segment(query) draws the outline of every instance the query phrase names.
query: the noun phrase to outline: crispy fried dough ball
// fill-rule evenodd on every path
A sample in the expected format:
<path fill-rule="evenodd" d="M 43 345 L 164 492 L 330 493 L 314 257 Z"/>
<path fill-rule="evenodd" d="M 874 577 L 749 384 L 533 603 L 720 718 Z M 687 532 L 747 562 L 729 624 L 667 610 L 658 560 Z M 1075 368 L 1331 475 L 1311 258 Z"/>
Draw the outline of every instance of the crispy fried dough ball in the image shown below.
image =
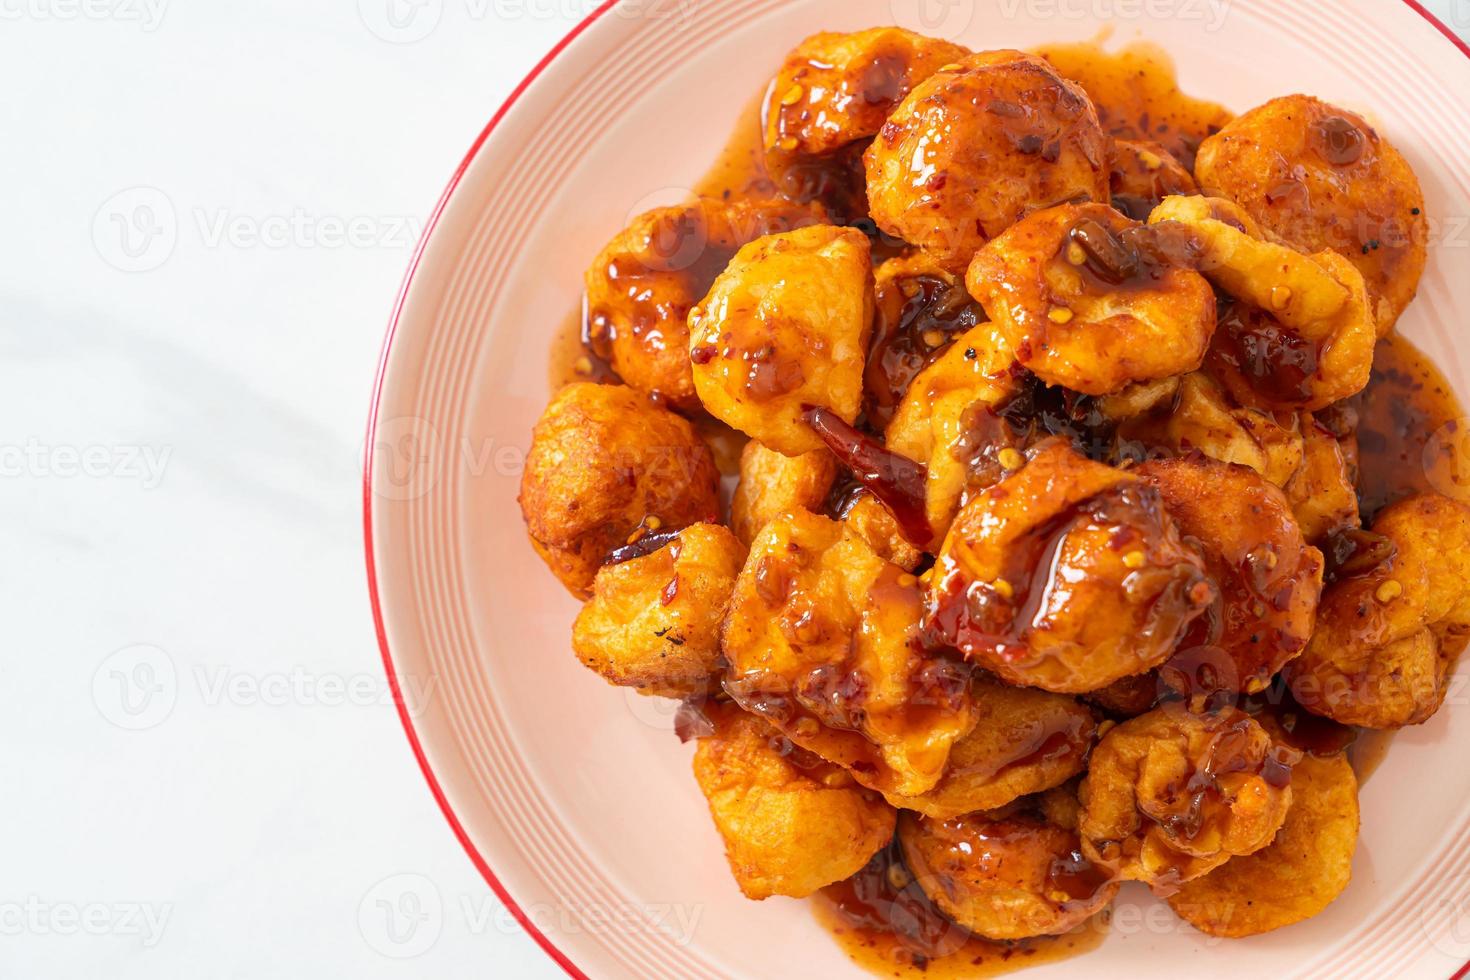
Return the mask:
<path fill-rule="evenodd" d="M 1132 474 L 1086 460 L 1058 439 L 1038 445 L 1022 470 L 969 500 L 951 527 L 936 564 L 926 602 L 926 629 L 934 641 L 951 645 L 1008 682 L 1063 693 L 1086 693 L 1158 665 L 1171 654 L 1193 620 L 1208 609 L 1215 596 L 1199 554 L 1181 538 L 1157 491 Z"/>
<path fill-rule="evenodd" d="M 922 599 L 916 578 L 877 556 L 859 536 L 841 523 L 805 512 L 796 512 L 769 522 L 756 538 L 735 588 L 724 630 L 723 649 L 729 665 L 725 687 L 743 706 L 772 722 L 794 742 L 852 770 L 862 783 L 885 793 L 920 794 L 932 788 L 942 776 L 952 744 L 970 730 L 974 721 L 964 665 L 925 654 L 915 644 Z"/>
<path fill-rule="evenodd" d="M 701 402 L 717 418 L 791 457 L 822 448 L 822 442 L 801 418 L 807 406 L 827 407 L 849 423 L 857 417 L 862 399 L 862 380 L 873 310 L 873 289 L 869 239 L 857 230 L 821 225 L 763 238 L 741 248 L 701 303 L 689 315 L 694 382 Z"/>
<path fill-rule="evenodd" d="M 1323 556 L 1319 550 L 1307 545 L 1284 494 L 1249 468 L 1200 457 L 1150 461 L 1134 471 L 1158 491 L 1183 535 L 1195 543 L 1219 592 L 1219 604 L 1193 626 L 1180 645 L 1191 670 L 1208 665 L 1214 677 L 1192 676 L 1184 690 L 1191 691 L 1200 683 L 1208 689 L 1255 693 L 1264 689 L 1283 666 L 1302 652 L 1312 632 L 1322 588 Z M 1170 682 L 1172 670 L 1166 665 L 1161 674 Z"/>
<path fill-rule="evenodd" d="M 1256 935 L 1306 920 L 1324 910 L 1348 886 L 1359 830 L 1358 782 L 1345 755 L 1318 757 L 1307 755 L 1293 767 L 1291 779 L 1292 803 L 1283 825 L 1269 846 L 1248 856 L 1238 857 L 1206 875 L 1187 883 L 1167 901 L 1176 914 L 1201 931 L 1214 936 L 1234 938 Z"/>
<path fill-rule="evenodd" d="M 912 573 L 922 562 L 925 554 L 906 539 L 890 511 L 869 491 L 863 490 L 855 493 L 847 503 L 841 516 L 842 522 L 862 539 L 879 557 Z"/>
<path fill-rule="evenodd" d="M 974 813 L 942 821 L 903 812 L 898 821 L 898 837 L 913 878 L 943 913 L 973 933 L 995 940 L 1013 940 L 1068 932 L 1109 905 L 1120 886 L 1081 855 L 1077 832 L 1053 824 L 1033 808 L 1019 808 L 1014 812 Z"/>
<path fill-rule="evenodd" d="M 766 111 L 764 138 L 767 153 L 820 156 L 876 135 L 894 108 L 915 86 L 943 67 L 969 56 L 968 48 L 891 26 L 850 33 L 819 33 L 809 37 L 789 53 L 773 83 Z"/>
<path fill-rule="evenodd" d="M 1376 333 L 1374 317 L 1361 273 L 1339 254 L 1328 249 L 1308 255 L 1269 239 L 1256 222 L 1236 205 L 1218 198 L 1170 197 L 1150 216 L 1150 224 L 1174 222 L 1193 230 L 1201 247 L 1201 271 L 1235 301 L 1223 304 L 1210 360 L 1213 372 L 1240 402 L 1270 409 L 1320 409 L 1363 390 L 1370 376 Z"/>
<path fill-rule="evenodd" d="M 1359 115 L 1307 96 L 1293 95 L 1273 100 L 1235 119 L 1200 145 L 1195 172 L 1205 193 L 1234 201 L 1270 232 L 1306 253 L 1332 249 L 1352 262 L 1366 279 L 1380 336 L 1390 330 L 1414 296 L 1426 262 L 1427 221 L 1420 184 L 1408 162 Z"/>
<path fill-rule="evenodd" d="M 787 456 L 767 448 L 757 440 L 749 440 L 742 451 L 739 464 L 739 480 L 732 499 L 731 527 L 739 539 L 748 545 L 769 520 L 796 509 L 819 511 L 830 491 L 838 472 L 837 460 L 824 448 L 797 456 Z"/>
<path fill-rule="evenodd" d="M 702 199 L 688 205 L 660 208 L 639 215 L 607 245 L 585 273 L 589 337 L 594 348 L 629 386 L 647 392 L 658 392 L 681 410 L 698 408 L 689 361 L 687 316 L 741 246 L 762 236 L 821 221 L 820 210 L 776 201 L 751 202 Z"/>
<path fill-rule="evenodd" d="M 1108 731 L 1094 749 L 1080 790 L 1082 854 L 1122 879 L 1142 881 L 1165 893 L 1224 864 L 1230 858 L 1255 852 L 1269 844 L 1284 820 L 1291 801 L 1290 766 L 1301 753 L 1277 744 L 1259 724 L 1234 707 L 1209 715 L 1192 712 L 1180 702 L 1169 702 Z"/>
<path fill-rule="evenodd" d="M 859 787 L 845 771 L 790 743 L 766 722 L 737 709 L 712 713 L 716 731 L 700 739 L 693 760 L 694 774 L 725 844 L 728 863 L 744 896 L 757 901 L 775 895 L 803 897 L 857 872 L 893 837 L 896 812 L 875 792 Z"/>
<path fill-rule="evenodd" d="M 623 386 L 576 383 L 558 391 L 536 425 L 521 482 L 519 500 L 533 546 L 552 571 L 575 596 L 590 598 L 595 573 L 613 549 L 623 546 L 638 528 L 678 528 L 719 518 L 718 473 L 709 449 L 684 419 L 652 403 L 647 396 Z"/>
<path fill-rule="evenodd" d="M 946 774 L 932 790 L 918 797 L 888 796 L 893 805 L 941 820 L 980 810 L 994 810 L 1025 796 L 1056 787 L 1083 771 L 1097 728 L 1092 712 L 1072 698 L 1030 688 L 1013 687 L 978 675 L 971 691 L 977 714 L 976 728 L 953 745 Z"/>
<path fill-rule="evenodd" d="M 990 241 L 974 258 L 967 275 L 967 286 L 998 326 L 1020 362 L 1047 383 L 1094 395 L 1114 393 L 1134 382 L 1152 381 L 1198 369 L 1204 358 L 1216 323 L 1216 298 L 1210 284 L 1190 266 L 1194 243 L 1188 232 L 1176 225 L 1143 225 L 1102 204 L 1068 205 L 1033 213 Z"/>
<path fill-rule="evenodd" d="M 1371 530 L 1392 544 L 1393 556 L 1368 570 L 1340 578 L 1324 592 L 1313 637 L 1304 653 L 1286 672 L 1293 694 L 1305 709 L 1344 724 L 1373 728 L 1393 728 L 1422 723 L 1434 714 L 1444 699 L 1449 671 L 1470 636 L 1470 508 L 1439 494 L 1424 493 L 1393 504 L 1379 514 Z"/>
<path fill-rule="evenodd" d="M 1198 187 L 1188 169 L 1163 146 L 1157 142 L 1114 139 L 1111 145 L 1110 199 L 1113 207 L 1136 221 L 1146 221 L 1153 209 L 1168 196 L 1198 194 Z"/>
<path fill-rule="evenodd" d="M 871 214 L 881 229 L 933 253 L 946 266 L 962 271 L 979 247 L 1031 211 L 1076 199 L 1108 201 L 1108 143 L 1088 96 L 1040 58 L 1013 50 L 978 54 L 940 71 L 915 88 L 893 113 L 865 154 Z"/>
<path fill-rule="evenodd" d="M 1320 544 L 1335 532 L 1355 528 L 1360 525 L 1359 503 L 1352 471 L 1342 441 L 1311 414 L 1303 413 L 1300 424 L 1303 443 L 1303 464 L 1283 487 L 1304 537 L 1309 543 Z"/>
<path fill-rule="evenodd" d="M 926 465 L 925 511 L 934 538 L 930 547 L 937 548 L 960 507 L 965 490 L 973 481 L 975 467 L 995 468 L 995 453 L 1009 446 L 1005 426 L 992 411 L 1019 389 L 1012 370 L 1015 357 L 991 324 L 982 324 L 967 332 L 913 380 L 885 432 L 886 444 L 891 451 Z"/>
<path fill-rule="evenodd" d="M 685 528 L 657 550 L 601 569 L 595 578 L 593 598 L 584 607 L 573 625 L 572 646 L 580 661 L 613 684 L 636 688 L 640 693 L 670 697 L 684 697 L 704 693 L 716 686 L 723 664 L 719 646 L 719 632 L 729 598 L 745 557 L 745 547 L 722 525 L 702 523 Z"/>
<path fill-rule="evenodd" d="M 888 425 L 916 376 L 940 357 L 954 341 L 987 320 L 983 309 L 967 290 L 963 275 L 943 268 L 929 254 L 916 250 L 882 262 L 875 271 L 875 316 L 873 336 L 865 376 L 865 413 L 870 425 L 879 430 Z"/>

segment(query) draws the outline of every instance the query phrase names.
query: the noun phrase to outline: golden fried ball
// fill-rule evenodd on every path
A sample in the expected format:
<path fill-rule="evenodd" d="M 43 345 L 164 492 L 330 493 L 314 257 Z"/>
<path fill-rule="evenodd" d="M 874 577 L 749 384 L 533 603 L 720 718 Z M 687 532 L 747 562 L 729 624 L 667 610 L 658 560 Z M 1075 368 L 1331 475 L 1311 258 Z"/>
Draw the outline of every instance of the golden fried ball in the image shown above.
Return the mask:
<path fill-rule="evenodd" d="M 1372 532 L 1389 543 L 1392 557 L 1363 572 L 1345 575 L 1325 590 L 1318 614 L 1316 629 L 1304 654 L 1286 670 L 1292 692 L 1305 709 L 1344 724 L 1373 728 L 1394 728 L 1422 723 L 1435 713 L 1444 699 L 1449 671 L 1470 638 L 1470 507 L 1438 494 L 1424 492 L 1384 508 L 1372 525 Z"/>
<path fill-rule="evenodd" d="M 1271 101 L 1237 118 L 1200 145 L 1195 173 L 1205 193 L 1234 201 L 1270 232 L 1306 253 L 1331 249 L 1354 264 L 1366 280 L 1380 336 L 1390 330 L 1415 295 L 1426 261 L 1427 221 L 1424 198 L 1415 173 L 1400 152 L 1359 115 L 1304 95 L 1292 95 Z"/>
<path fill-rule="evenodd" d="M 827 407 L 850 424 L 861 407 L 863 372 L 873 311 L 873 287 L 869 239 L 854 229 L 822 225 L 766 237 L 742 247 L 689 318 L 694 383 L 701 402 L 711 414 L 777 451 L 794 457 L 823 447 L 821 440 L 802 419 L 808 406 Z"/>
<path fill-rule="evenodd" d="M 973 933 L 998 941 L 1066 933 L 1108 906 L 1120 887 L 1081 854 L 1077 832 L 1052 824 L 1032 808 L 1024 808 L 1016 812 L 974 813 L 941 821 L 908 813 L 899 814 L 898 838 L 915 881 L 943 913 Z"/>
<path fill-rule="evenodd" d="M 723 650 L 729 666 L 725 687 L 743 706 L 773 723 L 794 742 L 852 770 L 862 783 L 885 793 L 922 794 L 942 777 L 952 744 L 969 731 L 974 721 L 964 666 L 925 653 L 916 644 L 922 597 L 917 578 L 880 558 L 850 527 L 800 510 L 769 522 L 756 538 L 736 584 L 724 629 Z"/>
<path fill-rule="evenodd" d="M 944 777 L 931 791 L 916 797 L 888 796 L 892 805 L 943 820 L 980 810 L 994 810 L 1025 796 L 1056 787 L 1083 771 L 1097 728 L 1092 712 L 1072 698 L 1030 688 L 1013 687 L 979 675 L 971 688 L 977 715 L 976 728 L 953 745 Z"/>
<path fill-rule="evenodd" d="M 522 477 L 519 500 L 532 544 L 552 571 L 574 595 L 589 599 L 598 567 L 639 528 L 678 528 L 719 519 L 718 474 L 710 452 L 686 420 L 652 403 L 647 396 L 628 387 L 577 382 L 559 391 L 536 424 Z"/>
<path fill-rule="evenodd" d="M 1195 245 L 1188 232 L 1175 225 L 1143 225 L 1102 204 L 1065 205 L 1033 213 L 984 245 L 970 265 L 966 284 L 1000 330 L 1019 361 L 1046 383 L 1097 396 L 1117 392 L 1132 383 L 1152 381 L 1195 370 L 1202 364 L 1216 323 L 1216 297 L 1209 283 L 1190 266 Z"/>
<path fill-rule="evenodd" d="M 719 643 L 719 631 L 734 584 L 745 558 L 746 548 L 726 527 L 703 522 L 686 528 L 650 553 L 601 568 L 594 582 L 594 594 L 573 623 L 572 646 L 580 661 L 613 684 L 636 688 L 640 693 L 670 697 L 684 697 L 704 693 L 717 686 L 723 663 Z"/>
<path fill-rule="evenodd" d="M 1146 221 L 1153 209 L 1168 196 L 1198 194 L 1198 188 L 1189 170 L 1162 145 L 1154 141 L 1115 139 L 1111 142 L 1110 200 L 1113 207 L 1134 220 Z"/>
<path fill-rule="evenodd" d="M 1240 403 L 1270 409 L 1318 410 L 1361 391 L 1369 381 L 1376 338 L 1376 323 L 1362 275 L 1351 263 L 1334 251 L 1324 250 L 1308 255 L 1273 240 L 1240 207 L 1220 198 L 1170 197 L 1150 216 L 1150 225 L 1183 225 L 1196 236 L 1202 273 L 1233 300 L 1222 306 L 1209 360 L 1211 371 Z"/>
<path fill-rule="evenodd" d="M 963 334 L 935 361 L 914 378 L 886 430 L 885 439 L 888 450 L 926 465 L 925 512 L 933 537 L 931 548 L 938 547 L 958 511 L 966 489 L 976 482 L 976 468 L 995 469 L 995 456 L 1001 448 L 1012 448 L 1006 427 L 993 410 L 1019 390 L 1013 371 L 1014 355 L 993 324 L 983 323 Z"/>
<path fill-rule="evenodd" d="M 1359 830 L 1358 782 L 1348 759 L 1341 754 L 1326 757 L 1306 756 L 1293 767 L 1291 778 L 1292 802 L 1280 831 L 1269 846 L 1252 854 L 1234 858 L 1209 874 L 1184 884 L 1168 901 L 1176 914 L 1207 935 L 1230 938 L 1256 935 L 1309 919 L 1323 910 L 1348 887 Z"/>
<path fill-rule="evenodd" d="M 926 603 L 926 629 L 934 641 L 954 646 L 1008 682 L 1064 693 L 1086 693 L 1159 665 L 1171 654 L 1193 620 L 1208 609 L 1215 595 L 1198 552 L 1184 541 L 1156 491 L 1135 475 L 1087 460 L 1060 440 L 1048 440 L 1034 449 L 1028 462 L 1017 473 L 970 499 L 952 525 L 935 566 Z"/>
<path fill-rule="evenodd" d="M 870 213 L 881 229 L 930 252 L 947 267 L 962 270 L 981 246 L 1031 211 L 1078 199 L 1108 201 L 1109 145 L 1088 96 L 1040 58 L 1016 51 L 993 51 L 972 56 L 937 73 L 916 87 L 892 114 L 865 155 Z"/>
<path fill-rule="evenodd" d="M 1232 707 L 1217 713 L 1195 713 L 1179 702 L 1170 702 L 1108 730 L 1094 749 L 1080 790 L 1082 854 L 1123 880 L 1140 880 L 1163 894 L 1218 867 L 1233 857 L 1253 853 L 1268 845 L 1284 821 L 1291 802 L 1290 765 L 1301 754 L 1278 744 L 1254 719 Z"/>
<path fill-rule="evenodd" d="M 602 250 L 585 274 L 589 341 L 625 383 L 644 392 L 656 392 L 682 410 L 698 408 L 689 361 L 687 316 L 741 246 L 759 237 L 817 222 L 822 218 L 819 210 L 773 200 L 724 202 L 705 198 L 683 206 L 659 208 L 639 215 Z"/>
<path fill-rule="evenodd" d="M 942 67 L 966 58 L 971 52 L 962 46 L 895 27 L 882 27 L 850 33 L 819 33 L 809 37 L 789 53 L 771 87 L 765 115 L 764 144 L 768 153 L 816 156 L 830 154 L 846 145 L 875 136 L 897 104 L 916 86 Z"/>
<path fill-rule="evenodd" d="M 792 457 L 768 449 L 757 440 L 749 440 L 741 453 L 739 464 L 739 480 L 732 499 L 731 526 L 737 537 L 748 545 L 769 520 L 796 509 L 820 511 L 839 472 L 836 460 L 825 448 Z"/>
<path fill-rule="evenodd" d="M 1192 674 L 1207 666 L 1213 677 L 1189 676 L 1183 690 L 1225 690 L 1254 693 L 1264 689 L 1277 672 L 1304 649 L 1313 629 L 1322 587 L 1323 555 L 1307 544 L 1284 494 L 1251 469 L 1196 455 L 1190 458 L 1149 461 L 1134 471 L 1158 491 L 1182 534 L 1196 545 L 1219 592 L 1219 605 L 1197 623 L 1181 643 Z M 1168 682 L 1173 672 L 1167 665 L 1161 673 Z"/>
<path fill-rule="evenodd" d="M 857 785 L 845 771 L 790 743 L 766 722 L 738 710 L 714 711 L 715 733 L 700 739 L 693 760 L 694 774 L 725 844 L 728 863 L 744 896 L 758 901 L 775 895 L 803 898 L 860 870 L 894 835 L 895 812 L 877 793 Z"/>

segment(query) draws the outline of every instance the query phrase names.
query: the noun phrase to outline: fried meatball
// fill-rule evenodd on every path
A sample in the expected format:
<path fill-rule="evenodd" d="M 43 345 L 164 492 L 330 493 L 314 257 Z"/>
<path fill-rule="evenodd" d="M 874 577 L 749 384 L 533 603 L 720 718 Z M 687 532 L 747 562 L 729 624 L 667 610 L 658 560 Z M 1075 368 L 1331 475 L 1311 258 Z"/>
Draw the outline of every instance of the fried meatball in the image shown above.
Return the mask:
<path fill-rule="evenodd" d="M 994 810 L 1025 796 L 1056 787 L 1083 771 L 1097 728 L 1092 712 L 1072 698 L 1034 689 L 1013 687 L 978 675 L 971 690 L 978 717 L 974 730 L 953 745 L 945 775 L 933 789 L 919 797 L 888 796 L 892 805 L 942 820 L 981 810 Z"/>
<path fill-rule="evenodd" d="M 1176 225 L 1143 225 L 1102 204 L 1066 205 L 1033 213 L 984 245 L 968 269 L 967 286 L 996 324 L 1019 361 L 1046 383 L 1097 396 L 1117 392 L 1133 382 L 1153 381 L 1197 369 L 1203 360 L 1216 324 L 1216 298 L 1210 284 L 1190 266 L 1196 246 L 1188 231 Z"/>
<path fill-rule="evenodd" d="M 765 114 L 764 143 L 767 154 L 821 156 L 876 135 L 895 107 L 915 86 L 943 67 L 969 56 L 967 48 L 895 27 L 882 27 L 851 33 L 819 33 L 809 37 L 789 53 L 771 87 Z"/>
<path fill-rule="evenodd" d="M 917 250 L 888 260 L 876 267 L 874 331 L 866 370 L 864 411 L 869 424 L 880 431 L 889 424 L 916 376 L 943 355 L 958 338 L 988 319 L 981 305 L 970 296 L 962 275 L 943 268 L 927 254 Z"/>
<path fill-rule="evenodd" d="M 741 246 L 760 237 L 820 221 L 821 210 L 777 201 L 721 201 L 702 199 L 688 205 L 660 208 L 639 215 L 607 245 L 585 273 L 589 342 L 627 385 L 645 392 L 657 392 L 681 410 L 698 409 L 689 359 L 687 316 Z"/>
<path fill-rule="evenodd" d="M 1165 894 L 1240 855 L 1253 853 L 1268 845 L 1284 821 L 1291 802 L 1290 769 L 1301 753 L 1279 744 L 1253 719 L 1233 707 L 1217 713 L 1195 713 L 1180 702 L 1170 702 L 1108 730 L 1094 749 L 1079 793 L 1083 811 L 1079 826 L 1083 855 L 1122 879 L 1142 881 Z"/>
<path fill-rule="evenodd" d="M 905 538 L 897 521 L 882 503 L 869 491 L 863 490 L 854 494 L 846 504 L 841 517 L 842 522 L 861 538 L 879 557 L 900 567 L 912 573 L 922 562 L 925 554 Z"/>
<path fill-rule="evenodd" d="M 1163 146 L 1157 142 L 1116 139 L 1111 142 L 1110 200 L 1113 207 L 1133 220 L 1146 222 L 1153 209 L 1168 196 L 1198 194 L 1198 188 L 1188 169 Z"/>
<path fill-rule="evenodd" d="M 1088 96 L 1040 58 L 1016 51 L 994 51 L 975 55 L 940 71 L 915 88 L 889 118 L 865 154 L 870 214 L 881 229 L 929 251 L 945 266 L 962 271 L 979 248 L 1029 212 L 1076 199 L 1108 201 L 1108 143 Z"/>
<path fill-rule="evenodd" d="M 956 519 L 938 556 L 926 598 L 925 630 L 931 642 L 955 647 L 1008 682 L 1063 693 L 1086 693 L 1156 666 L 1169 657 L 1193 620 L 1209 608 L 1215 596 L 1199 553 L 1182 539 L 1156 490 L 1132 474 L 1086 460 L 1060 440 L 1048 440 L 1032 451 L 1031 458 L 1017 473 L 969 500 Z"/>
<path fill-rule="evenodd" d="M 802 511 L 770 521 L 756 538 L 736 584 L 724 629 L 723 648 L 729 666 L 725 688 L 742 705 L 772 722 L 794 742 L 852 770 L 861 783 L 884 792 L 918 796 L 933 787 L 942 777 L 952 744 L 973 728 L 974 717 L 968 690 L 968 671 L 959 663 L 926 654 L 915 642 L 922 602 L 917 578 L 878 557 L 858 535 L 839 522 Z"/>
<path fill-rule="evenodd" d="M 974 813 L 942 821 L 905 813 L 898 820 L 898 837 L 913 878 L 944 914 L 974 933 L 997 941 L 1066 933 L 1109 905 L 1120 887 L 1081 854 L 1077 832 L 1049 823 L 1041 813 L 1028 808 L 1012 813 Z"/>
<path fill-rule="evenodd" d="M 717 686 L 723 666 L 719 643 L 719 631 L 734 584 L 745 558 L 745 547 L 724 526 L 702 523 L 681 530 L 655 551 L 604 567 L 596 574 L 593 597 L 584 607 L 573 625 L 572 646 L 580 661 L 615 685 L 632 687 L 645 694 L 679 698 L 701 694 Z"/>
<path fill-rule="evenodd" d="M 1412 496 L 1381 511 L 1371 530 L 1390 545 L 1387 560 L 1356 574 L 1347 574 L 1326 589 L 1318 613 L 1316 629 L 1304 654 L 1289 666 L 1286 674 L 1295 697 L 1307 710 L 1345 724 L 1373 728 L 1394 728 L 1422 723 L 1435 713 L 1444 699 L 1449 671 L 1470 638 L 1470 507 L 1435 493 Z"/>
<path fill-rule="evenodd" d="M 830 491 L 838 471 L 837 462 L 827 450 L 821 449 L 793 457 L 768 449 L 756 439 L 746 443 L 740 457 L 739 478 L 731 504 L 731 527 L 739 539 L 748 545 L 769 520 L 796 509 L 819 511 Z"/>
<path fill-rule="evenodd" d="M 821 225 L 763 238 L 741 248 L 701 303 L 689 314 L 690 354 L 698 397 L 711 414 L 783 454 L 794 456 L 822 448 L 821 441 L 802 419 L 809 406 L 827 407 L 850 424 L 861 407 L 863 372 L 873 312 L 873 287 L 869 239 L 857 230 Z"/>
<path fill-rule="evenodd" d="M 1323 910 L 1348 887 L 1359 830 L 1358 781 L 1345 755 L 1318 757 L 1307 755 L 1293 767 L 1291 779 L 1292 803 L 1280 830 L 1270 845 L 1252 854 L 1234 859 L 1206 875 L 1184 884 L 1168 901 L 1176 914 L 1207 935 L 1230 938 L 1256 935 L 1309 919 Z"/>
<path fill-rule="evenodd" d="M 612 550 L 624 545 L 638 529 L 681 528 L 698 522 L 716 522 L 719 514 L 718 475 L 711 453 L 686 420 L 652 403 L 648 397 L 628 387 L 577 382 L 562 389 L 552 400 L 535 427 L 522 478 L 519 500 L 532 544 L 555 575 L 576 597 L 590 598 L 594 577 Z"/>
<path fill-rule="evenodd" d="M 1271 101 L 1239 117 L 1200 145 L 1195 173 L 1205 193 L 1234 201 L 1270 232 L 1307 253 L 1333 249 L 1356 266 L 1367 283 L 1379 335 L 1389 331 L 1415 295 L 1425 265 L 1428 228 L 1424 197 L 1415 173 L 1400 152 L 1359 115 L 1307 96 L 1293 95 Z"/>
<path fill-rule="evenodd" d="M 913 380 L 885 433 L 887 449 L 925 465 L 925 513 L 932 533 L 931 548 L 937 548 L 961 505 L 966 490 L 975 480 L 975 470 L 1001 470 L 995 458 L 1003 448 L 1015 448 L 1003 423 L 992 410 L 1018 392 L 1012 351 L 988 322 L 968 331 Z"/>
<path fill-rule="evenodd" d="M 893 837 L 896 813 L 877 793 L 857 785 L 847 772 L 790 743 L 767 723 L 740 710 L 714 711 L 715 731 L 698 742 L 693 761 L 694 774 L 725 844 L 728 863 L 744 896 L 758 900 L 777 895 L 801 898 L 857 872 Z"/>
<path fill-rule="evenodd" d="M 1236 205 L 1218 198 L 1170 197 L 1151 214 L 1150 224 L 1178 223 L 1193 231 L 1199 244 L 1201 271 L 1232 300 L 1222 303 L 1209 361 L 1210 369 L 1240 403 L 1270 409 L 1317 410 L 1361 391 L 1369 381 L 1377 329 L 1362 276 L 1352 264 L 1331 249 L 1308 255 L 1269 239 L 1257 223 Z"/>
<path fill-rule="evenodd" d="M 1323 556 L 1317 548 L 1307 545 L 1284 494 L 1249 468 L 1202 457 L 1147 462 L 1134 471 L 1158 491 L 1182 534 L 1196 545 L 1219 592 L 1218 605 L 1191 627 L 1181 644 L 1187 667 L 1183 690 L 1197 694 L 1197 688 L 1255 693 L 1264 689 L 1283 666 L 1302 652 L 1312 632 L 1322 588 Z M 1160 673 L 1172 685 L 1177 671 L 1167 665 Z M 1196 672 L 1207 665 L 1214 677 L 1199 677 Z"/>

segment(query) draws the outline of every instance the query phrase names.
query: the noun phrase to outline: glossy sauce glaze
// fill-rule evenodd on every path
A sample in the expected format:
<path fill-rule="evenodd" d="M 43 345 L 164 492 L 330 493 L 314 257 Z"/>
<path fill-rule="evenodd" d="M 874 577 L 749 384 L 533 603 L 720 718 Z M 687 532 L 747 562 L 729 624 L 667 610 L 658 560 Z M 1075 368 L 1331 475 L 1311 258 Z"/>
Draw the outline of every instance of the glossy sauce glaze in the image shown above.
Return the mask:
<path fill-rule="evenodd" d="M 1220 105 L 1185 95 L 1179 88 L 1172 60 L 1161 48 L 1145 43 L 1132 44 L 1115 52 L 1106 52 L 1093 43 L 1047 45 L 1036 50 L 1065 77 L 1081 85 L 1095 103 L 1103 129 L 1116 138 L 1157 142 L 1191 171 L 1199 144 L 1230 121 L 1234 114 Z"/>
<path fill-rule="evenodd" d="M 1433 363 L 1407 339 L 1395 333 L 1378 342 L 1370 383 L 1364 392 L 1349 402 L 1357 414 L 1358 486 L 1363 523 L 1368 526 L 1381 508 L 1416 491 L 1433 490 L 1470 502 L 1470 474 L 1461 447 L 1466 445 L 1466 413 L 1445 377 Z"/>

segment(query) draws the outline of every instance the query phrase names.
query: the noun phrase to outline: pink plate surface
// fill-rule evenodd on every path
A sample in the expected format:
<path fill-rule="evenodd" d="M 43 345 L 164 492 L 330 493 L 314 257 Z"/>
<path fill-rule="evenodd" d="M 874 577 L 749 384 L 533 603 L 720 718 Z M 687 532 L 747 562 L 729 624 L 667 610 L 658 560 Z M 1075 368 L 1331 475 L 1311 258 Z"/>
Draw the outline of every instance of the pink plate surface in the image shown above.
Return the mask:
<path fill-rule="evenodd" d="M 403 696 L 404 722 L 433 790 L 472 858 L 551 954 L 571 972 L 599 977 L 823 977 L 859 975 L 799 901 L 745 902 L 733 884 L 682 747 L 671 731 L 672 705 L 610 688 L 574 661 L 567 640 L 576 606 L 544 569 L 527 542 L 515 496 L 530 428 L 547 400 L 549 339 L 579 299 L 582 268 L 632 213 L 681 198 L 702 175 L 786 50 L 808 33 L 896 23 L 982 49 L 1097 38 L 1107 28 L 1113 45 L 1144 38 L 1174 55 L 1185 90 L 1242 110 L 1277 95 L 1303 90 L 1366 112 L 1418 169 L 1435 224 L 1428 274 L 1401 328 L 1438 359 L 1462 397 L 1470 393 L 1470 347 L 1457 344 L 1470 285 L 1470 60 L 1412 5 L 1375 0 L 627 0 L 596 12 L 545 64 L 494 121 L 456 175 L 407 279 L 388 340 L 370 429 L 366 495 L 369 576 L 386 664 Z M 1228 977 L 1450 977 L 1470 955 L 1470 712 L 1462 676 L 1434 721 L 1402 734 L 1363 792 L 1363 833 L 1350 890 L 1320 918 L 1267 936 L 1222 944 L 1179 924 L 1143 892 L 1125 891 L 1107 941 L 1085 958 L 1032 968 L 1027 977 L 1093 975 Z"/>

